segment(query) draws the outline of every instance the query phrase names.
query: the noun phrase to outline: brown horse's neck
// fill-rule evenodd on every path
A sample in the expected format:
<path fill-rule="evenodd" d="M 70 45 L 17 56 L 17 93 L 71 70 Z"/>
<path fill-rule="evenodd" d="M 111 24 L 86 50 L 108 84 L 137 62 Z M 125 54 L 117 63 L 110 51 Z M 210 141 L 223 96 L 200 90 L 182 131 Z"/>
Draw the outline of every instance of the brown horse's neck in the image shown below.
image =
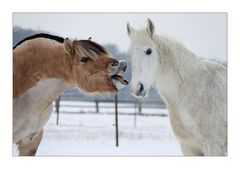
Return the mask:
<path fill-rule="evenodd" d="M 13 97 L 14 99 L 18 97 L 29 89 L 35 86 L 39 82 L 43 80 L 54 78 L 63 79 L 67 81 L 70 86 L 73 80 L 71 69 L 71 64 L 70 60 L 71 56 L 67 53 L 64 47 L 61 43 L 50 40 L 44 40 L 40 38 L 39 39 L 35 39 L 30 42 L 26 42 L 20 46 L 14 49 L 13 54 Z"/>

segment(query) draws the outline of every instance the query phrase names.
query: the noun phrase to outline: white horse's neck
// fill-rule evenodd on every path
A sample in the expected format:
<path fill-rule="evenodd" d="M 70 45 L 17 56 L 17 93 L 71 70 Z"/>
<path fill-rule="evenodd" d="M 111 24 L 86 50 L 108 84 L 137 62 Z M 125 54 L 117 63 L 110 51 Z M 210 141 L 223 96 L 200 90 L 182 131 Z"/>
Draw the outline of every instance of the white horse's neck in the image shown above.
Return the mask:
<path fill-rule="evenodd" d="M 197 71 L 202 65 L 202 63 L 199 58 L 184 46 L 180 43 L 167 37 L 163 36 L 159 36 L 155 35 L 153 39 L 158 47 L 159 60 L 157 64 L 159 64 L 154 76 L 156 77 L 154 82 L 154 86 L 156 87 L 167 102 L 171 102 L 172 105 L 180 95 L 179 94 L 183 92 L 183 88 L 185 88 L 186 82 L 192 77 L 191 75 Z"/>

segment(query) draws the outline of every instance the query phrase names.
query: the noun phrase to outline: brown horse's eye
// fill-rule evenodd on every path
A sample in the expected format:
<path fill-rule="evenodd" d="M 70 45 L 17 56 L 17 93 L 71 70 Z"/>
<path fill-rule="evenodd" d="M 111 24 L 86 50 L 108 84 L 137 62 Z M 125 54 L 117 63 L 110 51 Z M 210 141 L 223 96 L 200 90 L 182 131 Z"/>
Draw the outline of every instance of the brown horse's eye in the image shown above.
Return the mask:
<path fill-rule="evenodd" d="M 85 63 L 89 61 L 91 59 L 87 57 L 83 57 L 85 58 L 82 58 L 80 62 Z"/>

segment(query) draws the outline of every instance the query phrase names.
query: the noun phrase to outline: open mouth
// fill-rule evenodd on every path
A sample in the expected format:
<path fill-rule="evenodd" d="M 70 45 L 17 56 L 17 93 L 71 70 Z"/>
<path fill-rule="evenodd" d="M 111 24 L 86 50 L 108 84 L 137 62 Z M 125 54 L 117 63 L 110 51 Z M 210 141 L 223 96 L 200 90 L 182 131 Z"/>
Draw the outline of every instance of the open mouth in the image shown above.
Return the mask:
<path fill-rule="evenodd" d="M 120 82 L 120 83 L 124 85 L 128 85 L 129 84 L 128 80 L 127 80 L 123 77 L 124 73 L 127 69 L 127 65 L 123 65 L 125 66 L 120 67 L 118 71 L 113 75 L 112 74 L 111 78 L 116 80 Z"/>
<path fill-rule="evenodd" d="M 127 85 L 129 84 L 128 80 L 124 79 L 123 76 L 116 74 L 118 75 L 113 75 L 111 78 L 119 81 L 120 82 L 122 83 L 120 84 Z"/>

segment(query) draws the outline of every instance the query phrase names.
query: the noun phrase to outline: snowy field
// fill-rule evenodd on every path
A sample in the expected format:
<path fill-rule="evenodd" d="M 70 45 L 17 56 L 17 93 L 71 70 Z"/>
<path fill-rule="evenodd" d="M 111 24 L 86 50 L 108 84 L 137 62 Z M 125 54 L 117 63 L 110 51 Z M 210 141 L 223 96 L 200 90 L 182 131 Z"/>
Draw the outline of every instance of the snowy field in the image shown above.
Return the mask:
<path fill-rule="evenodd" d="M 111 107 L 100 105 L 100 114 L 92 113 L 96 110 L 88 104 L 95 104 L 93 103 L 83 103 L 82 108 L 66 107 L 63 106 L 60 110 L 59 126 L 56 125 L 56 113 L 53 113 L 48 123 L 45 128 L 44 136 L 37 153 L 37 156 L 181 156 L 182 154 L 180 146 L 173 133 L 170 124 L 168 116 L 137 116 L 135 124 L 133 115 L 135 108 L 119 109 L 120 114 L 119 117 L 119 147 L 115 147 L 115 128 L 114 124 L 115 122 L 114 109 Z M 143 109 L 143 113 L 154 112 L 164 114 L 168 114 L 167 109 L 156 109 L 158 110 L 148 109 Z M 63 102 L 64 105 L 70 104 L 73 105 L 82 104 L 78 102 L 74 103 Z M 123 115 L 124 111 L 130 113 L 130 115 Z"/>

